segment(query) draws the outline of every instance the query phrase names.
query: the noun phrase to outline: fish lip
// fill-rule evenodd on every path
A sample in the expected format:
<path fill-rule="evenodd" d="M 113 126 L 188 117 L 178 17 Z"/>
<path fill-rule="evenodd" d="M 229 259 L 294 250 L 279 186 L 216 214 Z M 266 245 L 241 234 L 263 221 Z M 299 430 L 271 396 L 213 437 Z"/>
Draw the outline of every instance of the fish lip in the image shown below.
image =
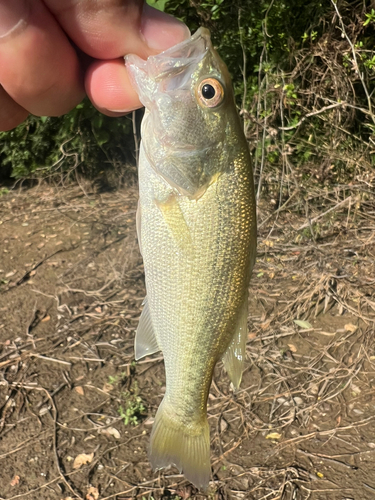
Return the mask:
<path fill-rule="evenodd" d="M 170 58 L 172 59 L 176 58 L 181 59 L 181 51 L 186 49 L 193 48 L 201 40 L 205 42 L 204 53 L 205 53 L 212 48 L 212 45 L 210 33 L 208 29 L 201 26 L 191 37 L 173 46 L 158 54 L 148 57 L 147 61 L 155 61 L 162 60 L 166 58 Z M 189 54 L 185 57 L 189 58 Z"/>
<path fill-rule="evenodd" d="M 212 45 L 210 33 L 208 28 L 200 27 L 191 37 L 173 46 L 158 54 L 150 56 L 145 60 L 131 54 L 125 56 L 126 65 L 131 64 L 142 70 L 155 81 L 163 79 L 166 75 L 180 73 L 190 65 L 197 63 L 204 58 L 208 51 L 212 50 Z"/>

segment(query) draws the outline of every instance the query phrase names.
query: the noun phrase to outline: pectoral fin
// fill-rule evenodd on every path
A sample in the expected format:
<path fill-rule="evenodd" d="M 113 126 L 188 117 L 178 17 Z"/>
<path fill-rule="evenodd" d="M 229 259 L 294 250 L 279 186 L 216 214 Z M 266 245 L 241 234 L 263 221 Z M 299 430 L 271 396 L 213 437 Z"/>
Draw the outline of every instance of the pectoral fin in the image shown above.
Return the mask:
<path fill-rule="evenodd" d="M 247 292 L 240 311 L 236 331 L 232 341 L 223 357 L 224 366 L 235 389 L 239 388 L 241 381 L 245 357 L 246 353 L 247 329 L 248 305 L 248 294 Z"/>
<path fill-rule="evenodd" d="M 162 202 L 156 200 L 156 204 L 160 210 L 173 238 L 180 249 L 187 253 L 193 253 L 193 247 L 190 230 L 187 224 L 180 206 L 177 200 L 177 195 L 171 195 L 167 200 Z"/>
<path fill-rule="evenodd" d="M 135 343 L 135 359 L 138 360 L 147 355 L 151 355 L 160 350 L 155 335 L 152 323 L 148 302 L 146 297 L 144 301 L 144 308 L 141 314 L 138 327 L 136 332 Z"/>

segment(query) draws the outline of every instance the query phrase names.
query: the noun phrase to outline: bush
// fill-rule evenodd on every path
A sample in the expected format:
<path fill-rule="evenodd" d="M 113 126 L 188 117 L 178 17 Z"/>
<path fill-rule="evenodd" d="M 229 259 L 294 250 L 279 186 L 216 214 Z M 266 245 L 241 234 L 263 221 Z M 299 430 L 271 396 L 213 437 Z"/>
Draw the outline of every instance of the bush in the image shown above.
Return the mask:
<path fill-rule="evenodd" d="M 301 188 L 311 181 L 336 183 L 352 181 L 374 163 L 372 154 L 374 141 L 375 119 L 373 115 L 375 71 L 375 13 L 369 0 L 329 2 L 293 0 L 235 0 L 228 2 L 221 0 L 149 0 L 149 3 L 182 19 L 193 32 L 202 24 L 211 30 L 214 44 L 227 63 L 233 79 L 237 103 L 245 122 L 245 129 L 255 161 L 255 177 L 258 184 L 258 198 L 264 189 L 273 195 L 279 190 L 279 200 L 290 195 L 291 186 Z M 14 131 L 0 134 L 0 160 L 3 167 L 11 166 L 11 175 L 17 178 L 29 175 L 51 174 L 60 168 L 69 173 L 77 168 L 86 175 L 93 176 L 104 167 L 133 159 L 134 143 L 129 118 L 108 118 L 101 115 L 86 101 L 63 118 L 39 118 L 31 117 Z"/>
<path fill-rule="evenodd" d="M 74 172 L 76 168 L 87 177 L 93 178 L 106 166 L 110 167 L 117 163 L 134 163 L 134 144 L 131 119 L 127 116 L 119 118 L 111 118 L 103 115 L 96 110 L 87 99 L 69 113 L 59 118 L 29 116 L 27 120 L 16 128 L 8 132 L 0 132 L 0 180 L 3 172 L 17 179 L 21 178 L 53 175 L 57 172 L 67 175 Z"/>

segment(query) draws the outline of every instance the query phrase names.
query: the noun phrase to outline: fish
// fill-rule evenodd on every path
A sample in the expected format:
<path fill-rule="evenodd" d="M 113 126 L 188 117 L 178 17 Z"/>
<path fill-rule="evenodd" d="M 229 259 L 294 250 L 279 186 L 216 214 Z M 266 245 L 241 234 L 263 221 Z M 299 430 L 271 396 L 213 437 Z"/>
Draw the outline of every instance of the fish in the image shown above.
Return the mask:
<path fill-rule="evenodd" d="M 126 56 L 126 69 L 146 111 L 142 121 L 138 168 L 139 184 L 139 201 L 137 213 L 137 233 L 144 264 L 147 294 L 135 338 L 135 360 L 162 351 L 166 376 L 166 391 L 155 417 L 150 439 L 149 456 L 152 467 L 158 470 L 174 464 L 196 488 L 207 489 L 211 477 L 209 424 L 207 418 L 207 401 L 215 365 L 221 358 L 235 390 L 240 386 L 246 350 L 249 282 L 256 255 L 256 215 L 253 178 L 250 154 L 236 106 L 230 75 L 226 66 L 212 44 L 209 31 L 202 27 L 188 39 L 175 46 L 145 60 L 135 55 Z"/>

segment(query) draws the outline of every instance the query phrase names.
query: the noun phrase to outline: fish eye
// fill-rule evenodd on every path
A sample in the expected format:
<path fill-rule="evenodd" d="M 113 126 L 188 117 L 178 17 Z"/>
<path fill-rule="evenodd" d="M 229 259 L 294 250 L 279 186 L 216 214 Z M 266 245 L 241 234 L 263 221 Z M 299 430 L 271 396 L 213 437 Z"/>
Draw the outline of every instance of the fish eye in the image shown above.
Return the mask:
<path fill-rule="evenodd" d="M 224 97 L 224 90 L 222 85 L 217 79 L 213 78 L 206 78 L 199 83 L 197 90 L 198 98 L 200 103 L 207 107 L 215 107 L 219 105 L 223 101 Z"/>

